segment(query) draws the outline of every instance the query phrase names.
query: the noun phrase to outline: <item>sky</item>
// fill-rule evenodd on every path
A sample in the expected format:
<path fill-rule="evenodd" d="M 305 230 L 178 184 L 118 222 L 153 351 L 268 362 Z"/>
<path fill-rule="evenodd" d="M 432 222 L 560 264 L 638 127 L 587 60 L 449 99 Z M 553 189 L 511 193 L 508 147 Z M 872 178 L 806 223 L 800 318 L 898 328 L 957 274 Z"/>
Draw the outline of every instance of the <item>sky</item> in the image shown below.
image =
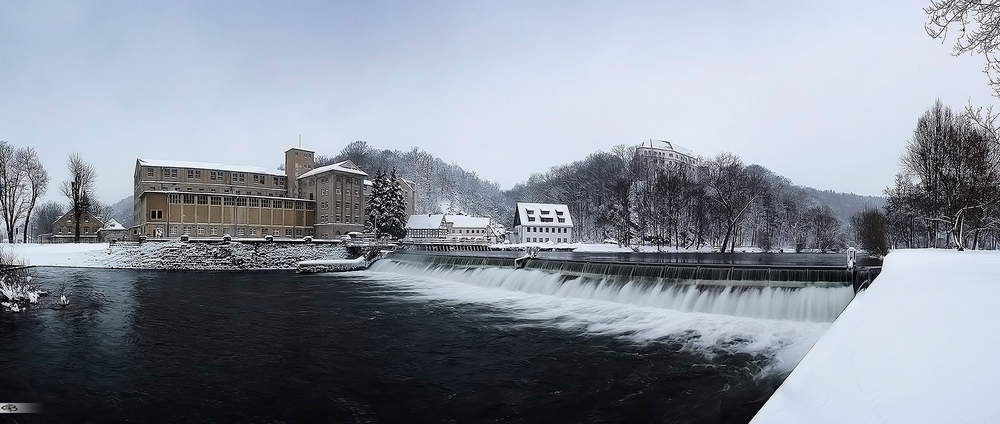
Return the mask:
<path fill-rule="evenodd" d="M 380 2 L 21 2 L 0 2 L 0 141 L 36 148 L 52 179 L 47 199 L 58 200 L 69 153 L 78 152 L 98 169 L 96 196 L 108 204 L 130 195 L 136 158 L 187 160 L 278 167 L 286 149 L 299 145 L 331 157 L 352 141 L 363 140 L 375 148 L 408 150 L 417 147 L 508 188 L 535 174 L 620 144 L 635 145 L 646 139 L 670 140 L 707 158 L 727 150 L 809 187 L 878 196 L 898 172 L 898 158 L 920 115 L 938 99 L 955 109 L 994 103 L 980 56 L 951 57 L 952 42 L 932 39 L 924 33 L 924 1 L 740 2 L 474 1 Z"/>

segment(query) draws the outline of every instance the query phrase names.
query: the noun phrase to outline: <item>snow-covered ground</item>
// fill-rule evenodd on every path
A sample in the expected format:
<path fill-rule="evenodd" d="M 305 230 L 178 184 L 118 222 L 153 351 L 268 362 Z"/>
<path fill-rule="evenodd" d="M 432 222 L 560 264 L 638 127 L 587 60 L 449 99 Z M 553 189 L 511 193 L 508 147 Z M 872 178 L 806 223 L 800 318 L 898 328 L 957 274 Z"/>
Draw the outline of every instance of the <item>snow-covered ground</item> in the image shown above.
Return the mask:
<path fill-rule="evenodd" d="M 105 267 L 108 250 L 108 244 L 102 243 L 85 243 L 75 244 L 71 243 L 61 244 L 12 244 L 4 243 L 0 248 L 9 249 L 18 257 L 26 261 L 28 265 L 39 266 L 93 267 Z"/>
<path fill-rule="evenodd" d="M 1000 363 L 996 359 L 1000 346 L 1000 314 L 996 305 L 1000 295 L 1000 252 L 929 250 L 898 250 L 886 257 L 882 272 L 869 289 L 859 294 L 809 352 L 754 418 L 753 423 L 985 423 L 1000 421 Z"/>
<path fill-rule="evenodd" d="M 3 244 L 1 248 L 10 250 L 29 265 L 42 266 L 155 269 L 201 269 L 224 270 L 268 269 L 295 269 L 297 262 L 305 260 L 332 259 L 341 259 L 345 256 L 343 248 L 331 245 L 296 244 L 276 243 L 272 244 L 214 243 L 150 242 L 139 245 L 122 243 L 111 246 L 103 243 L 59 244 Z"/>

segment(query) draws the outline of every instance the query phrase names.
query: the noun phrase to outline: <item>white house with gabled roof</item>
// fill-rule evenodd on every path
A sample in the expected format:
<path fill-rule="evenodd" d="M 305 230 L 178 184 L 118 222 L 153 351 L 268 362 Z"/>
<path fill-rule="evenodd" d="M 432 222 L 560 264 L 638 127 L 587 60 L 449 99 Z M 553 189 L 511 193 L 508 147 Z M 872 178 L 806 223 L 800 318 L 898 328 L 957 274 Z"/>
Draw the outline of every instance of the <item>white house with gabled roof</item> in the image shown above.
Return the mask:
<path fill-rule="evenodd" d="M 409 216 L 406 226 L 407 233 L 406 238 L 417 241 L 429 239 L 443 239 L 449 234 L 449 227 L 444 214 L 422 214 L 420 215 L 413 215 Z"/>
<path fill-rule="evenodd" d="M 486 240 L 493 234 L 490 230 L 492 220 L 488 217 L 478 217 L 456 214 L 445 215 L 445 220 L 449 226 L 449 238 L 470 239 L 474 240 L 477 239 Z"/>
<path fill-rule="evenodd" d="M 98 230 L 98 234 L 99 240 L 106 242 L 121 241 L 126 239 L 126 228 L 113 218 L 111 218 L 102 228 Z"/>
<path fill-rule="evenodd" d="M 514 243 L 570 243 L 573 239 L 573 222 L 567 205 L 560 204 L 517 202 L 512 237 Z"/>

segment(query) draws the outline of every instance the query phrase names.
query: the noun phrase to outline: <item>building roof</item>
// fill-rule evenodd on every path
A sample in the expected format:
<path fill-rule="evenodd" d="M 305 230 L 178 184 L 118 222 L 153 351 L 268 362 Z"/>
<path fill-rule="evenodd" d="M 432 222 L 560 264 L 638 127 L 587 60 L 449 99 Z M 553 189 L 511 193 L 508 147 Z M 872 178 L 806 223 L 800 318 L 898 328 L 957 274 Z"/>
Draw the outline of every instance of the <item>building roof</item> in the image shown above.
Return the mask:
<path fill-rule="evenodd" d="M 674 151 L 684 155 L 694 157 L 693 151 L 692 151 L 677 144 L 666 140 L 657 140 L 652 139 L 641 142 L 638 148 L 648 148 Z"/>
<path fill-rule="evenodd" d="M 125 227 L 123 226 L 113 218 L 111 218 L 104 226 L 101 230 L 125 230 Z"/>
<path fill-rule="evenodd" d="M 573 227 L 573 223 L 567 205 L 561 204 L 534 203 L 518 202 L 516 206 L 515 226 L 520 225 L 557 227 Z M 540 218 L 553 218 L 552 222 L 542 222 Z M 558 218 L 564 218 L 564 222 L 560 222 Z M 535 219 L 533 220 L 527 219 L 530 217 Z"/>
<path fill-rule="evenodd" d="M 445 221 L 452 223 L 452 227 L 469 228 L 484 228 L 490 225 L 491 218 L 487 217 L 476 217 L 464 215 L 445 215 Z"/>
<path fill-rule="evenodd" d="M 81 214 L 81 218 L 92 219 L 101 227 L 105 225 L 103 221 L 98 217 L 89 211 L 84 210 Z M 68 217 L 72 218 L 73 213 L 73 209 L 70 209 L 61 216 L 55 221 L 54 220 L 53 225 L 64 218 Z"/>
<path fill-rule="evenodd" d="M 423 214 L 421 215 L 411 215 L 408 219 L 406 227 L 408 229 L 441 229 L 445 215 L 443 214 Z"/>
<path fill-rule="evenodd" d="M 285 176 L 285 172 L 266 168 L 248 165 L 237 165 L 205 162 L 151 159 L 140 159 L 136 159 L 141 166 L 169 167 L 174 168 L 188 168 L 229 171 L 234 172 L 241 172 L 263 174 L 278 176 Z"/>
<path fill-rule="evenodd" d="M 317 168 L 305 173 L 297 178 L 300 179 L 316 175 L 327 172 L 334 171 L 348 173 L 363 176 L 367 176 L 368 174 L 360 170 L 354 163 L 348 160 Z"/>

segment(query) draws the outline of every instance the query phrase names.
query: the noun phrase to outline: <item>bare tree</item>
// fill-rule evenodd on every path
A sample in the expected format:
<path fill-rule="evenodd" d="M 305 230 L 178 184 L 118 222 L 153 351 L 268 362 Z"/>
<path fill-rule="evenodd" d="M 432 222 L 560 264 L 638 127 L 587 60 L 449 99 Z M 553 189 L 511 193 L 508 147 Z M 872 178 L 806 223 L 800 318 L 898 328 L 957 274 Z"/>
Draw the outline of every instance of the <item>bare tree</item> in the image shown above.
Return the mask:
<path fill-rule="evenodd" d="M 63 182 L 61 189 L 62 193 L 71 201 L 71 209 L 74 215 L 74 242 L 78 243 L 80 238 L 80 219 L 83 213 L 90 209 L 93 198 L 93 193 L 96 177 L 96 172 L 92 165 L 84 161 L 81 155 L 77 153 L 73 153 L 69 156 L 67 167 L 70 175 L 70 179 Z"/>
<path fill-rule="evenodd" d="M 840 232 L 840 222 L 833 213 L 829 206 L 824 205 L 812 208 L 808 213 L 810 217 L 810 222 L 816 248 L 823 252 L 836 246 L 839 240 Z"/>
<path fill-rule="evenodd" d="M 851 220 L 856 232 L 857 238 L 861 247 L 871 254 L 879 257 L 883 257 L 888 254 L 890 246 L 889 233 L 889 222 L 885 214 L 877 208 L 866 208 L 853 216 Z"/>
<path fill-rule="evenodd" d="M 115 212 L 114 207 L 95 198 L 92 198 L 88 210 L 89 212 L 105 224 L 114 218 Z"/>
<path fill-rule="evenodd" d="M 973 118 L 966 114 L 955 114 L 939 101 L 919 119 L 913 136 L 908 142 L 902 160 L 902 166 L 907 175 L 897 179 L 897 189 L 886 192 L 890 195 L 890 212 L 895 215 L 904 210 L 903 202 L 909 203 L 925 222 L 928 244 L 935 247 L 942 230 L 949 243 L 960 250 L 965 249 L 967 230 L 971 230 L 974 235 L 973 248 L 977 243 L 980 230 L 996 228 L 1000 223 L 996 210 L 1000 204 L 1000 151 L 992 133 L 973 123 Z M 912 178 L 915 190 L 907 189 Z M 903 193 L 910 193 L 903 199 Z"/>
<path fill-rule="evenodd" d="M 19 150 L 5 141 L 0 141 L 0 213 L 4 221 L 8 242 L 14 243 L 16 230 L 18 222 L 24 217 L 27 206 L 25 200 L 27 196 L 26 177 L 19 163 Z"/>
<path fill-rule="evenodd" d="M 32 233 L 38 235 L 48 233 L 52 231 L 52 224 L 62 216 L 66 211 L 63 205 L 53 201 L 49 201 L 39 205 L 36 209 L 32 222 Z"/>
<path fill-rule="evenodd" d="M 731 153 L 722 153 L 715 157 L 709 165 L 709 181 L 710 195 L 720 210 L 725 228 L 725 236 L 721 244 L 723 253 L 729 245 L 730 251 L 734 251 L 736 243 L 736 230 L 743 220 L 753 204 L 763 193 L 765 188 L 765 182 L 763 176 L 758 173 L 748 169 L 743 163 L 740 157 Z"/>
<path fill-rule="evenodd" d="M 29 146 L 18 150 L 18 163 L 26 178 L 27 194 L 23 236 L 23 242 L 28 242 L 29 225 L 30 219 L 38 198 L 44 194 L 48 188 L 49 178 L 48 174 L 41 163 L 35 150 Z"/>
<path fill-rule="evenodd" d="M 967 53 L 981 53 L 987 60 L 983 71 L 987 76 L 996 96 L 1000 97 L 1000 58 L 997 53 L 1000 48 L 1000 0 L 931 0 L 931 5 L 923 9 L 929 18 L 924 29 L 933 38 L 939 38 L 944 42 L 947 38 L 949 28 L 957 27 L 958 32 L 953 48 L 952 55 L 957 56 Z"/>

